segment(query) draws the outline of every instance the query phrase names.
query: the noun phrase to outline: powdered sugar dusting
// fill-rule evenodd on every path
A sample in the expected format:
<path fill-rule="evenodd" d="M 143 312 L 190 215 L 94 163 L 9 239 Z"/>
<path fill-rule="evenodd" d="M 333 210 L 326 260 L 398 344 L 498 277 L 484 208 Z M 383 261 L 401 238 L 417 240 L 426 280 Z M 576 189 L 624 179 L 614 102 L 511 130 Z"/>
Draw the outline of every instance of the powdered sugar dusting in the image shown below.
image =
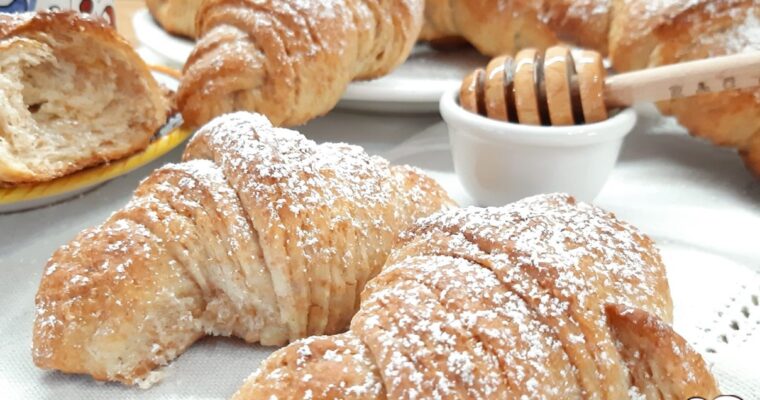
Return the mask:
<path fill-rule="evenodd" d="M 362 308 L 352 323 L 352 328 L 367 345 L 379 363 L 389 397 L 394 398 L 408 397 L 413 398 L 484 398 L 505 391 L 505 383 L 500 374 L 496 357 L 485 349 L 482 343 L 474 339 L 471 333 L 462 326 L 462 321 L 442 306 L 430 290 L 411 281 L 394 280 L 367 290 Z M 365 316 L 379 316 L 379 324 L 364 325 Z"/>
<path fill-rule="evenodd" d="M 724 32 L 713 35 L 707 35 L 701 39 L 701 44 L 708 47 L 715 49 L 721 53 L 711 55 L 733 54 L 738 53 L 760 51 L 760 8 L 753 9 L 750 8 L 746 9 L 733 9 L 729 12 L 731 20 L 735 23 L 729 29 Z"/>
<path fill-rule="evenodd" d="M 542 23 L 551 24 L 553 20 L 559 18 L 577 20 L 585 23 L 589 23 L 599 19 L 603 20 L 607 18 L 610 11 L 610 0 L 572 0 L 566 7 L 561 7 L 552 2 L 543 1 L 535 2 L 535 6 L 538 12 L 538 18 Z M 561 10 L 562 15 L 558 15 Z"/>
<path fill-rule="evenodd" d="M 636 17 L 643 19 L 657 17 L 665 15 L 673 16 L 697 5 L 704 2 L 704 0 L 643 0 L 645 1 L 637 0 L 626 0 L 629 2 L 635 2 L 641 4 L 643 7 L 644 14 Z"/>
<path fill-rule="evenodd" d="M 723 17 L 729 24 L 725 30 L 709 34 L 704 35 L 699 38 L 699 45 L 706 50 L 705 52 L 708 56 L 712 57 L 730 54 L 760 52 L 760 7 L 749 7 L 741 8 L 740 7 L 728 9 Z M 760 88 L 748 89 L 746 91 L 754 94 L 755 104 L 760 106 Z"/>
<path fill-rule="evenodd" d="M 295 342 L 288 347 L 273 354 L 249 380 L 253 384 L 249 398 L 310 398 L 359 399 L 385 398 L 385 391 L 377 368 L 363 343 L 351 332 L 331 337 L 312 337 Z"/>
<path fill-rule="evenodd" d="M 561 345 L 549 327 L 536 319 L 527 304 L 513 292 L 507 290 L 490 270 L 460 258 L 433 256 L 415 256 L 393 264 L 368 286 L 367 292 L 378 286 L 383 286 L 386 280 L 412 280 L 424 285 L 436 294 L 437 300 L 448 312 L 450 318 L 456 321 L 455 325 L 472 334 L 484 351 L 495 357 L 499 372 L 506 380 L 506 388 L 500 393 L 509 398 L 538 397 L 570 398 L 579 396 L 575 375 L 566 355 L 561 349 Z"/>
<path fill-rule="evenodd" d="M 329 143 L 319 145 L 290 130 L 273 128 L 265 118 L 246 113 L 234 113 L 212 122 L 200 131 L 189 146 L 185 158 L 209 157 L 220 167 L 238 195 L 256 230 L 270 246 L 263 248 L 272 276 L 283 316 L 289 315 L 290 339 L 296 339 L 311 333 L 334 332 L 345 327 L 355 311 L 356 299 L 367 280 L 378 272 L 391 246 L 397 232 L 420 216 L 439 210 L 448 200 L 444 192 L 431 180 L 406 167 L 390 167 L 387 161 L 367 155 L 360 147 Z M 343 231 L 354 240 L 326 246 L 335 231 Z M 299 312 L 302 305 L 312 303 L 322 315 Z M 288 262 L 272 253 L 280 244 L 290 256 Z"/>
<path fill-rule="evenodd" d="M 408 167 L 392 167 L 384 159 L 367 155 L 361 148 L 342 144 L 317 144 L 292 131 L 273 128 L 265 118 L 244 112 L 218 118 L 196 134 L 186 149 L 185 162 L 161 167 L 139 185 L 132 200 L 98 228 L 85 231 L 51 257 L 41 283 L 35 327 L 34 359 L 43 367 L 89 372 L 104 379 L 135 383 L 157 366 L 165 365 L 203 335 L 234 336 L 268 345 L 279 344 L 312 334 L 344 330 L 358 305 L 358 295 L 367 281 L 378 273 L 398 232 L 417 218 L 447 207 L 451 202 L 435 181 Z M 327 357 L 337 360 L 341 355 L 327 352 Z M 88 364 L 70 366 L 67 362 Z"/>
<path fill-rule="evenodd" d="M 541 321 L 554 331 L 573 365 L 582 373 L 577 377 L 586 394 L 605 391 L 614 397 L 626 391 L 625 374 L 606 325 L 601 306 L 607 302 L 630 304 L 669 320 L 671 307 L 663 266 L 649 239 L 601 210 L 559 194 L 527 199 L 500 209 L 485 209 L 469 208 L 436 215 L 418 222 L 415 229 L 404 235 L 410 254 L 448 254 L 475 260 L 492 271 L 503 284 L 525 301 Z M 402 247 L 391 256 L 393 260 L 403 259 L 406 249 Z"/>
<path fill-rule="evenodd" d="M 625 33 L 626 37 L 643 37 L 649 34 L 658 26 L 671 22 L 680 14 L 707 2 L 704 0 L 622 0 L 620 9 L 627 23 Z"/>
<path fill-rule="evenodd" d="M 564 195 L 545 195 L 523 200 L 502 208 L 464 208 L 420 220 L 412 230 L 403 236 L 410 241 L 417 235 L 439 229 L 449 232 L 461 232 L 469 241 L 496 258 L 509 256 L 508 260 L 541 273 L 551 273 L 555 286 L 569 295 L 576 296 L 585 305 L 591 297 L 602 296 L 603 302 L 624 301 L 669 320 L 670 301 L 664 276 L 664 268 L 651 240 L 629 225 L 615 219 L 613 215 L 585 203 L 577 203 L 571 198 Z M 596 292 L 597 287 L 611 288 L 609 292 Z M 587 268 L 576 268 L 585 264 Z M 656 289 L 666 289 L 658 293 Z"/>
<path fill-rule="evenodd" d="M 633 386 L 609 327 L 604 308 L 608 302 L 637 308 L 639 313 L 670 319 L 672 307 L 662 264 L 651 240 L 605 211 L 563 195 L 545 195 L 527 199 L 502 208 L 471 208 L 451 210 L 418 220 L 401 238 L 382 272 L 368 284 L 362 296 L 362 305 L 346 335 L 316 339 L 338 347 L 325 351 L 321 345 L 307 341 L 288 347 L 300 355 L 297 372 L 309 365 L 340 362 L 340 353 L 357 353 L 345 343 L 347 337 L 357 337 L 365 348 L 363 363 L 378 367 L 371 377 L 384 385 L 384 394 L 366 398 L 440 399 L 449 398 L 624 398 L 641 395 Z M 290 378 L 271 375 L 271 365 L 281 365 L 277 358 L 268 360 L 255 382 L 242 389 L 265 394 L 269 389 L 284 397 L 299 394 L 286 384 Z M 334 372 L 309 373 L 309 383 L 321 378 L 334 383 L 346 380 L 333 378 Z M 284 374 L 291 374 L 293 369 L 283 368 Z M 688 363 L 682 360 L 681 368 L 688 369 Z M 358 362 L 341 360 L 350 366 Z"/>

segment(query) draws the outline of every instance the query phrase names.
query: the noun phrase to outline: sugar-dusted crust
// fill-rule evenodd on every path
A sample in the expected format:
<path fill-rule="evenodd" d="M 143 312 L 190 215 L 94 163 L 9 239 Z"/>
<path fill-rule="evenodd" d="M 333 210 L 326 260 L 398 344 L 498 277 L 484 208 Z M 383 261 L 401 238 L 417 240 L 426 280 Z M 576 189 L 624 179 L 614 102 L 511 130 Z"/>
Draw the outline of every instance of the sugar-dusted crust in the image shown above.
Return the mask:
<path fill-rule="evenodd" d="M 608 304 L 605 309 L 608 321 L 621 354 L 628 367 L 636 392 L 648 398 L 702 398 L 709 399 L 716 398 L 719 394 L 715 380 L 701 356 L 687 344 L 685 340 L 673 331 L 672 327 L 642 310 L 614 304 Z"/>
<path fill-rule="evenodd" d="M 482 53 L 490 56 L 511 55 L 526 47 L 533 47 L 544 49 L 560 42 L 565 42 L 607 53 L 607 35 L 611 13 L 609 0 L 427 0 L 425 12 L 426 17 L 421 39 L 432 41 L 455 37 L 461 37 L 473 45 Z"/>
<path fill-rule="evenodd" d="M 399 239 L 382 272 L 368 284 L 362 295 L 362 304 L 347 334 L 298 341 L 269 357 L 233 398 L 237 400 L 253 399 L 340 398 L 380 399 L 389 398 L 474 398 L 613 399 L 634 398 L 660 399 L 659 393 L 666 393 L 673 398 L 715 394 L 717 387 L 704 362 L 668 325 L 672 317 L 672 306 L 664 267 L 653 241 L 611 214 L 565 195 L 545 195 L 526 199 L 502 208 L 470 208 L 447 211 L 420 220 Z M 662 392 L 647 392 L 647 387 L 659 388 Z M 656 371 L 655 377 L 641 371 Z"/>
<path fill-rule="evenodd" d="M 386 395 L 380 372 L 373 361 L 368 349 L 351 331 L 334 336 L 316 336 L 299 341 L 276 352 L 265 361 L 260 369 L 250 377 L 249 381 L 258 383 L 253 385 L 247 385 L 233 396 L 233 400 L 256 399 L 317 399 L 321 398 L 353 400 L 370 398 L 386 400 Z"/>
<path fill-rule="evenodd" d="M 128 204 L 99 226 L 85 231 L 55 253 L 48 262 L 37 295 L 32 354 L 38 367 L 92 375 L 95 379 L 137 384 L 152 376 L 152 370 L 171 361 L 203 335 L 237 336 L 248 342 L 275 346 L 314 334 L 334 334 L 344 330 L 358 307 L 359 295 L 366 282 L 379 272 L 398 233 L 416 219 L 453 205 L 444 191 L 432 180 L 411 167 L 390 166 L 386 160 L 370 156 L 356 146 L 329 143 L 317 145 L 296 132 L 272 127 L 264 116 L 240 113 L 220 117 L 201 129 L 188 144 L 182 163 L 163 166 L 143 181 Z"/>
<path fill-rule="evenodd" d="M 620 72 L 724 55 L 752 51 L 760 51 L 760 3 L 754 0 L 702 0 L 680 1 L 617 0 L 610 36 L 610 55 L 614 68 Z M 694 97 L 663 102 L 658 105 L 664 113 L 672 115 L 694 135 L 708 140 L 717 145 L 735 148 L 744 159 L 749 169 L 760 176 L 760 88 L 698 95 Z"/>

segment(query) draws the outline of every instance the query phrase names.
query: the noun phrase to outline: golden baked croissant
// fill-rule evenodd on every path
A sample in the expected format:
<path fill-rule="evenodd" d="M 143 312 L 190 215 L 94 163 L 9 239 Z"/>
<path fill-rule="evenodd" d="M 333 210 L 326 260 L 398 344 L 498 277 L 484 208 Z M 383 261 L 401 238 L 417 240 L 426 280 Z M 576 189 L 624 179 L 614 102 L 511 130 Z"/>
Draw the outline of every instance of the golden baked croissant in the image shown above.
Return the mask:
<path fill-rule="evenodd" d="M 513 54 L 526 47 L 545 49 L 561 41 L 607 53 L 607 35 L 611 10 L 611 0 L 451 0 L 426 0 L 425 21 L 421 40 L 433 40 L 455 36 L 461 36 L 485 55 L 494 56 L 505 54 Z"/>
<path fill-rule="evenodd" d="M 341 144 L 315 144 L 296 132 L 274 128 L 265 117 L 246 113 L 221 116 L 198 131 L 186 149 L 183 163 L 160 168 L 141 183 L 130 202 L 101 225 L 84 231 L 50 258 L 38 290 L 33 339 L 33 358 L 38 367 L 91 375 L 95 378 L 133 384 L 157 377 L 151 370 L 177 357 L 196 340 L 208 334 L 239 337 L 248 342 L 277 345 L 309 335 L 338 332 L 345 329 L 359 304 L 359 295 L 366 282 L 378 273 L 398 232 L 416 219 L 453 204 L 442 189 L 431 179 L 408 167 L 391 166 L 381 158 L 369 156 L 358 147 Z"/>
<path fill-rule="evenodd" d="M 747 51 L 760 51 L 760 39 L 757 33 L 760 25 L 760 3 L 756 0 L 704 0 L 682 1 L 620 0 L 596 0 L 588 1 L 566 0 L 524 1 L 468 0 L 426 0 L 425 40 L 461 35 L 482 52 L 489 55 L 513 54 L 526 46 L 541 49 L 562 41 L 608 53 L 615 69 L 620 72 Z M 662 112 L 673 115 L 694 135 L 705 138 L 718 145 L 736 148 L 750 169 L 760 176 L 760 89 L 703 94 L 692 98 L 675 100 L 658 104 Z M 719 88 L 705 88 L 708 92 Z M 679 88 L 673 88 L 676 97 Z M 724 83 L 729 88 L 731 81 Z"/>
<path fill-rule="evenodd" d="M 531 398 L 554 399 L 684 399 L 698 395 L 711 399 L 717 392 L 716 384 L 704 361 L 670 326 L 672 306 L 665 270 L 652 240 L 608 213 L 564 195 L 545 195 L 526 199 L 502 208 L 469 208 L 440 213 L 419 221 L 400 238 L 382 272 L 365 287 L 360 310 L 352 320 L 350 331 L 339 335 L 314 337 L 296 342 L 272 354 L 232 398 L 237 399 L 385 399 L 479 398 L 510 399 Z"/>
<path fill-rule="evenodd" d="M 150 13 L 163 29 L 170 33 L 191 38 L 195 38 L 195 18 L 197 11 L 200 7 L 202 0 L 145 0 L 145 3 Z"/>
<path fill-rule="evenodd" d="M 649 0 L 628 0 L 619 2 L 612 24 L 610 39 L 610 57 L 616 70 L 625 71 L 748 51 L 760 51 L 760 3 L 756 0 L 697 0 L 686 2 L 666 2 L 668 7 L 652 7 Z M 658 104 L 664 113 L 673 115 L 694 135 L 705 138 L 718 145 L 736 148 L 750 169 L 760 176 L 760 87 L 753 90 L 737 90 L 720 93 L 708 93 L 689 98 L 670 101 Z M 678 88 L 670 88 L 676 96 Z M 726 81 L 725 85 L 730 88 L 731 82 Z"/>
<path fill-rule="evenodd" d="M 105 22 L 86 15 L 69 11 L 16 14 L 0 14 L 0 185 L 47 181 L 98 164 L 125 157 L 146 148 L 155 133 L 166 121 L 169 103 L 148 68 L 132 47 Z"/>
<path fill-rule="evenodd" d="M 217 115 L 236 110 L 255 111 L 266 115 L 276 125 L 298 125 L 327 112 L 335 106 L 346 87 L 353 79 L 370 79 L 384 75 L 406 59 L 421 29 L 425 0 L 305 0 L 299 1 L 209 0 L 203 2 L 196 19 L 196 29 L 199 41 L 185 65 L 177 102 L 186 122 L 193 126 L 201 125 Z"/>

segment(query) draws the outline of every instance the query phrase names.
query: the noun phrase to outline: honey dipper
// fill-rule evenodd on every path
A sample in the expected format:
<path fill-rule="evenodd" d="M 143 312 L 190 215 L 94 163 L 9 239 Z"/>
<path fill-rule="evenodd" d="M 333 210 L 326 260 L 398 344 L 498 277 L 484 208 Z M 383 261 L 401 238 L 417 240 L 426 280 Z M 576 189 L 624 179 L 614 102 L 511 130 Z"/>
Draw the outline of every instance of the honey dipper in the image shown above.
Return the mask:
<path fill-rule="evenodd" d="M 568 47 L 556 46 L 546 50 L 545 55 L 534 49 L 521 50 L 515 57 L 503 56 L 493 59 L 486 68 L 473 71 L 463 82 L 460 91 L 460 104 L 467 110 L 493 119 L 535 125 L 568 125 L 598 122 L 607 119 L 609 109 L 628 106 L 640 101 L 659 101 L 691 96 L 697 94 L 760 86 L 760 52 L 739 54 L 664 66 L 607 77 L 600 52 L 583 50 L 574 57 Z"/>

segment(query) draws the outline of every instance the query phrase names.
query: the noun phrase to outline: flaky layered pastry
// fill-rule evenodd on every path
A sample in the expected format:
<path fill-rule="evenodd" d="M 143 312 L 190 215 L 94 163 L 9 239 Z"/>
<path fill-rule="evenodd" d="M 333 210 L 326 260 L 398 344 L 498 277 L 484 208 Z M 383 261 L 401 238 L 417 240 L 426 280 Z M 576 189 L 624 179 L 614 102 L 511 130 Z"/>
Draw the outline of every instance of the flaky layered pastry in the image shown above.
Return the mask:
<path fill-rule="evenodd" d="M 0 185 L 47 181 L 98 164 L 126 157 L 147 147 L 152 136 L 166 121 L 170 104 L 146 65 L 129 44 L 104 22 L 89 16 L 68 11 L 15 14 L 0 14 Z"/>
<path fill-rule="evenodd" d="M 606 53 L 607 49 L 607 36 L 612 5 L 612 0 L 426 0 L 425 11 L 426 18 L 421 39 L 434 41 L 439 39 L 460 36 L 486 55 L 495 56 L 506 54 L 512 55 L 523 48 L 534 47 L 543 50 L 562 41 Z"/>
<path fill-rule="evenodd" d="M 299 1 L 209 0 L 203 2 L 196 18 L 197 45 L 186 63 L 178 95 L 178 105 L 187 123 L 197 127 L 219 114 L 236 110 L 255 111 L 266 115 L 276 125 L 298 125 L 327 112 L 335 106 L 349 83 L 355 79 L 369 79 L 385 75 L 407 58 L 419 34 L 423 18 L 424 0 L 305 0 Z"/>
<path fill-rule="evenodd" d="M 379 272 L 399 231 L 415 220 L 453 204 L 442 189 L 431 179 L 409 167 L 391 166 L 381 158 L 369 156 L 358 147 L 341 144 L 315 144 L 296 132 L 272 127 L 266 117 L 245 113 L 221 116 L 200 130 L 187 146 L 183 163 L 162 167 L 142 182 L 130 202 L 101 225 L 85 231 L 57 251 L 48 262 L 36 298 L 37 313 L 34 326 L 33 357 L 39 367 L 132 384 L 154 379 L 151 370 L 174 359 L 195 341 L 206 335 L 236 336 L 250 342 L 276 346 L 308 335 L 337 333 L 344 330 L 358 307 L 359 295 L 366 282 Z"/>
<path fill-rule="evenodd" d="M 615 69 L 625 71 L 743 52 L 760 51 L 760 2 L 753 0 L 701 0 L 677 2 L 665 2 L 667 6 L 656 7 L 648 0 L 620 0 L 612 23 L 610 56 Z M 719 93 L 704 93 L 691 98 L 677 99 L 659 104 L 661 111 L 672 115 L 695 136 L 704 138 L 717 145 L 733 148 L 737 150 L 750 170 L 760 177 L 760 71 L 758 77 L 758 89 L 736 90 Z M 674 86 L 671 91 L 677 98 L 679 88 Z M 729 89 L 732 84 L 728 79 L 723 85 Z M 706 92 L 715 91 L 722 88 L 705 88 Z"/>
<path fill-rule="evenodd" d="M 687 399 L 694 395 L 712 399 L 717 393 L 716 383 L 702 359 L 670 326 L 672 307 L 664 266 L 652 241 L 611 214 L 563 195 L 541 195 L 501 208 L 469 208 L 440 213 L 417 222 L 396 245 L 383 271 L 366 286 L 360 309 L 352 321 L 350 331 L 336 336 L 320 336 L 298 341 L 274 353 L 232 398 L 236 400 L 259 399 L 512 399 L 531 398 L 554 399 Z"/>

